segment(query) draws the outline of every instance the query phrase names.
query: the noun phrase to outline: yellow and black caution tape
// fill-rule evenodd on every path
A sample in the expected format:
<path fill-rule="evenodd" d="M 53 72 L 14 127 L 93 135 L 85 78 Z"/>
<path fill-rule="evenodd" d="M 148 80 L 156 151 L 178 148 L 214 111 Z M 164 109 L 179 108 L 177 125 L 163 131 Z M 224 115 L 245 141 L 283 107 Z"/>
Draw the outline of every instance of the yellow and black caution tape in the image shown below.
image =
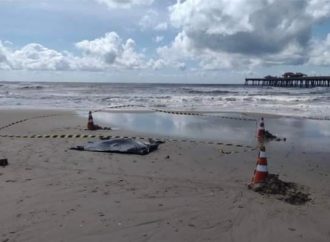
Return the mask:
<path fill-rule="evenodd" d="M 3 134 L 5 135 L 0 135 L 1 138 L 14 138 L 33 139 L 78 139 L 93 138 L 104 139 L 117 138 L 121 138 L 121 136 L 115 136 L 99 135 L 81 134 L 56 134 L 38 135 L 9 135 Z"/>
<path fill-rule="evenodd" d="M 257 121 L 256 119 L 248 118 L 244 118 L 228 116 L 218 115 L 211 115 L 199 112 L 185 111 L 176 111 L 166 110 L 151 108 L 150 110 L 155 112 L 159 112 L 177 115 L 202 116 L 215 117 L 225 119 L 235 120 L 250 121 Z M 101 109 L 99 109 L 92 112 L 99 112 L 103 111 L 107 109 L 117 109 L 121 108 L 138 107 L 142 107 L 147 108 L 146 106 L 140 105 L 122 105 L 118 106 L 112 106 Z"/>
<path fill-rule="evenodd" d="M 215 117 L 223 119 L 238 120 L 247 121 L 251 121 L 255 122 L 257 121 L 256 119 L 248 118 L 233 117 L 229 116 L 215 115 L 211 115 L 202 113 L 194 112 L 186 112 L 176 111 L 172 111 L 157 109 L 152 109 L 152 111 L 165 113 L 177 115 L 185 115 L 198 116 Z"/>
<path fill-rule="evenodd" d="M 0 126 L 0 130 L 2 130 L 9 127 L 22 123 L 23 123 L 30 120 L 49 117 L 59 116 L 61 114 L 50 114 L 48 115 L 43 115 L 31 117 L 32 118 L 27 118 L 13 122 L 8 124 L 1 127 Z"/>
<path fill-rule="evenodd" d="M 146 137 L 136 137 L 120 136 L 102 135 L 80 134 L 50 134 L 42 135 L 38 134 L 28 135 L 14 135 L 2 134 L 0 137 L 3 138 L 10 138 L 33 139 L 93 139 L 102 139 L 104 140 L 114 138 L 120 138 L 145 139 L 151 139 Z M 250 146 L 245 145 L 228 143 L 224 143 L 213 141 L 208 141 L 185 139 L 160 139 L 150 138 L 156 141 L 179 142 L 185 142 L 205 144 L 216 145 L 230 147 L 244 148 L 244 151 L 252 151 L 256 149 Z M 257 121 L 253 119 L 240 118 L 221 116 L 208 115 L 200 113 L 190 112 L 185 112 L 169 111 L 157 109 L 152 109 L 152 111 L 172 114 L 179 115 L 186 115 L 207 116 L 218 117 L 222 118 L 242 120 L 251 121 Z M 10 123 L 4 126 L 0 127 L 0 130 L 31 120 L 35 119 L 51 117 L 63 115 L 64 114 L 50 114 L 46 115 L 43 115 L 27 118 Z M 109 108 L 116 108 L 135 107 L 138 105 L 123 105 L 119 106 L 114 106 Z M 229 154 L 240 153 L 237 151 L 227 152 L 220 150 L 224 154 Z M 111 128 L 104 128 L 104 130 L 111 130 Z M 103 111 L 101 110 L 97 110 L 93 112 Z"/>
<path fill-rule="evenodd" d="M 127 136 L 119 136 L 105 135 L 83 134 L 50 134 L 42 135 L 38 134 L 28 135 L 16 135 L 2 134 L 4 135 L 0 135 L 0 138 L 8 138 L 31 139 L 99 139 L 103 140 L 112 139 L 118 139 L 120 138 L 129 139 L 147 140 L 151 139 L 156 141 L 173 142 L 185 142 L 205 144 L 215 145 L 219 146 L 228 147 L 232 147 L 241 148 L 247 151 L 252 151 L 256 149 L 254 147 L 247 145 L 229 143 L 225 143 L 214 141 L 208 141 L 198 140 L 186 139 L 154 138 L 147 137 Z M 233 153 L 238 153 L 238 151 L 234 151 Z"/>
<path fill-rule="evenodd" d="M 0 127 L 0 130 L 13 126 L 17 124 L 22 123 L 28 120 L 29 119 L 23 119 L 12 123 L 10 123 L 4 126 Z"/>
<path fill-rule="evenodd" d="M 180 115 L 185 115 L 204 116 L 208 116 L 221 118 L 226 119 L 238 120 L 249 121 L 257 121 L 257 119 L 249 118 L 243 118 L 227 116 L 217 115 L 210 115 L 204 114 L 200 112 L 182 111 L 175 111 L 156 109 L 152 108 L 151 111 L 160 112 L 171 114 Z M 107 109 L 117 109 L 121 108 L 138 107 L 149 108 L 143 105 L 119 105 L 117 106 L 112 106 L 106 107 L 102 109 L 95 110 L 92 112 L 98 112 L 103 111 Z M 325 120 L 329 121 L 330 119 L 330 118 L 326 117 L 321 118 L 321 117 L 301 116 L 293 116 L 285 115 L 281 117 L 283 117 L 301 119 L 320 120 Z"/>
<path fill-rule="evenodd" d="M 158 109 L 152 109 L 152 111 L 165 113 L 177 115 L 189 115 L 200 116 L 204 116 L 203 114 L 195 112 L 186 112 L 174 111 L 170 111 Z"/>
<path fill-rule="evenodd" d="M 296 119 L 306 119 L 310 120 L 323 121 L 330 121 L 330 118 L 328 117 L 319 117 L 303 116 L 295 116 L 285 115 L 281 115 L 281 117 Z"/>
<path fill-rule="evenodd" d="M 117 109 L 124 108 L 139 107 L 144 107 L 146 106 L 138 105 L 119 105 L 117 106 L 111 106 L 100 109 L 99 109 L 92 111 L 93 113 L 98 112 L 105 111 L 107 109 Z"/>
<path fill-rule="evenodd" d="M 256 148 L 251 148 L 247 149 L 241 150 L 230 151 L 226 151 L 222 149 L 219 150 L 221 154 L 228 155 L 232 154 L 236 154 L 240 153 L 254 151 L 258 149 Z"/>

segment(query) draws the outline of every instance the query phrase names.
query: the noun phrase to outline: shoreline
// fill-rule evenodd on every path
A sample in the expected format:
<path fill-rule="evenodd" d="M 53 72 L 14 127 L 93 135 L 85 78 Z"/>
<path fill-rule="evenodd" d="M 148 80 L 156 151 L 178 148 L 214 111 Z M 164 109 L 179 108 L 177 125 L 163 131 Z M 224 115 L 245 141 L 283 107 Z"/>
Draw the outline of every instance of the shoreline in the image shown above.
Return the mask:
<path fill-rule="evenodd" d="M 161 110 L 165 112 L 171 112 L 199 114 L 207 115 L 208 114 L 222 114 L 248 116 L 252 118 L 258 118 L 262 117 L 269 118 L 278 118 L 301 119 L 313 120 L 326 121 L 330 121 L 330 118 L 325 117 L 321 118 L 322 117 L 304 116 L 294 115 L 278 114 L 263 112 L 258 112 L 236 111 L 220 111 L 216 110 L 212 111 L 212 110 L 205 111 L 197 110 L 173 109 L 165 108 L 153 107 L 149 109 L 143 109 L 146 107 L 141 107 L 141 110 L 131 109 L 118 109 L 110 107 L 106 108 L 98 108 L 94 110 L 93 109 L 73 108 L 59 108 L 43 107 L 38 109 L 31 107 L 23 107 L 9 106 L 7 107 L 1 107 L 0 111 L 10 111 L 14 112 L 18 111 L 23 112 L 46 112 L 50 111 L 59 112 L 71 112 L 78 113 L 87 112 L 90 110 L 94 112 L 113 113 L 155 113 L 160 112 L 156 110 Z"/>
<path fill-rule="evenodd" d="M 1 94 L 3 98 L 2 107 L 17 109 L 36 107 L 47 109 L 62 109 L 64 108 L 80 110 L 99 109 L 99 107 L 118 106 L 134 104 L 138 106 L 150 107 L 151 109 L 164 107 L 166 110 L 182 112 L 187 112 L 196 111 L 199 113 L 225 112 L 244 113 L 248 110 L 253 116 L 253 113 L 275 115 L 279 114 L 290 117 L 300 117 L 318 119 L 330 119 L 329 114 L 329 107 L 326 105 L 329 100 L 329 93 L 327 88 L 305 89 L 307 90 L 296 89 L 260 88 L 246 88 L 238 86 L 214 85 L 216 86 L 202 85 L 193 86 L 184 84 L 176 88 L 170 85 L 166 86 L 158 84 L 153 85 L 143 84 L 134 84 L 134 90 L 130 93 L 124 83 L 112 84 L 95 84 L 79 85 L 79 83 L 66 83 L 62 84 L 45 82 L 39 85 L 33 83 L 3 84 Z"/>
<path fill-rule="evenodd" d="M 296 133 L 298 129 L 285 128 L 280 125 L 296 125 L 282 121 L 269 119 L 265 126 L 289 136 L 288 142 L 269 142 L 266 149 L 270 173 L 279 174 L 282 180 L 295 182 L 304 187 L 311 195 L 312 201 L 300 206 L 290 205 L 271 196 L 257 194 L 247 189 L 246 185 L 250 180 L 255 168 L 258 151 L 237 147 L 204 142 L 197 143 L 178 141 L 167 141 L 159 146 L 159 149 L 145 156 L 74 151 L 68 148 L 97 139 L 18 139 L 14 137 L 0 137 L 0 157 L 8 158 L 9 166 L 0 169 L 0 181 L 2 210 L 0 234 L 1 241 L 147 241 L 280 241 L 329 241 L 330 211 L 329 193 L 330 171 L 328 143 L 319 146 L 317 151 L 311 143 L 309 149 L 298 146 L 301 141 L 290 137 L 301 137 L 302 133 Z M 0 131 L 0 134 L 8 133 L 19 134 L 81 133 L 95 135 L 104 134 L 130 136 L 143 135 L 144 133 L 125 130 L 103 131 L 85 131 L 87 119 L 72 112 L 60 111 L 58 115 L 16 124 Z M 37 116 L 46 116 L 54 113 L 53 110 L 43 111 L 1 111 L 0 126 L 22 119 Z M 322 128 L 310 126 L 317 121 L 301 121 L 309 132 Z M 250 143 L 256 143 L 252 127 L 248 131 Z M 222 141 L 230 140 L 230 134 L 225 132 Z M 310 136 L 301 139 L 313 142 L 317 139 Z M 327 134 L 319 142 L 328 142 Z M 222 126 L 231 124 L 222 122 Z"/>

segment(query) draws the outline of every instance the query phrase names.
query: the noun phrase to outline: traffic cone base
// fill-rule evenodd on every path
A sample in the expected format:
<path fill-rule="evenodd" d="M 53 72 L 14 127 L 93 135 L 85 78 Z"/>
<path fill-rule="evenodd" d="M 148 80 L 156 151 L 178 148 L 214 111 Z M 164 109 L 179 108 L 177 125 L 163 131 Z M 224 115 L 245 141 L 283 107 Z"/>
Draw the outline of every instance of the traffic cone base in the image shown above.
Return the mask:
<path fill-rule="evenodd" d="M 92 113 L 90 110 L 89 113 L 87 127 L 88 130 L 97 130 L 102 129 L 102 127 L 98 125 L 94 124 L 93 119 Z"/>

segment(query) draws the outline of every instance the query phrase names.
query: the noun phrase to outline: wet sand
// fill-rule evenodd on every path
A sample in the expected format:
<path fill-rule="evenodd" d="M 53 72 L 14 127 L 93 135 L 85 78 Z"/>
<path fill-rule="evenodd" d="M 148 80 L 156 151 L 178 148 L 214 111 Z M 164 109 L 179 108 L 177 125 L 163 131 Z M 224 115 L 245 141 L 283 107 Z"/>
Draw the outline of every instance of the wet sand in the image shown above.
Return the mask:
<path fill-rule="evenodd" d="M 158 150 L 146 156 L 83 152 L 69 150 L 71 146 L 82 144 L 92 139 L 37 139 L 0 137 L 0 158 L 8 158 L 9 166 L 0 169 L 1 206 L 0 227 L 0 241 L 330 241 L 330 193 L 329 124 L 322 122 L 274 118 L 268 118 L 265 126 L 279 135 L 287 137 L 287 142 L 272 142 L 267 144 L 268 168 L 271 173 L 279 174 L 282 180 L 294 182 L 304 187 L 305 191 L 309 192 L 312 200 L 304 205 L 295 206 L 266 195 L 263 196 L 247 189 L 246 185 L 250 180 L 256 163 L 257 151 L 241 147 L 220 145 L 215 143 L 201 142 L 196 143 L 180 141 L 169 141 L 161 144 Z M 86 134 L 137 135 L 147 137 L 160 135 L 123 130 L 91 132 L 85 130 L 86 120 L 71 112 L 57 112 L 55 116 L 31 119 L 0 130 L 0 135 Z M 239 121 L 232 130 L 217 134 L 217 142 L 247 145 L 256 145 L 255 136 L 255 126 L 246 129 L 244 121 Z M 11 111 L 1 110 L 0 127 L 19 120 L 43 115 L 54 114 L 54 111 Z M 247 135 L 238 136 L 236 127 L 243 127 L 252 135 L 249 139 Z M 227 127 L 226 122 L 218 124 Z M 297 128 L 286 129 L 290 125 Z"/>

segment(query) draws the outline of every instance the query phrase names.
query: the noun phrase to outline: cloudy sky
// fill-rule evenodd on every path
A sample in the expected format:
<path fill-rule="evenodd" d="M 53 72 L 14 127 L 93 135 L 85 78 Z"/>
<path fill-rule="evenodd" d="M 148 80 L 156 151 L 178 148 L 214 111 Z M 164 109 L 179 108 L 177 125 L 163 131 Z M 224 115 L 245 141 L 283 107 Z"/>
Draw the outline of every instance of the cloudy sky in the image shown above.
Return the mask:
<path fill-rule="evenodd" d="M 312 75 L 330 75 L 330 0 L 151 0 L 0 0 L 0 80 L 13 81 L 91 81 L 118 82 L 176 82 L 209 83 L 239 83 L 249 76 L 279 75 L 286 71 L 302 72 Z"/>

